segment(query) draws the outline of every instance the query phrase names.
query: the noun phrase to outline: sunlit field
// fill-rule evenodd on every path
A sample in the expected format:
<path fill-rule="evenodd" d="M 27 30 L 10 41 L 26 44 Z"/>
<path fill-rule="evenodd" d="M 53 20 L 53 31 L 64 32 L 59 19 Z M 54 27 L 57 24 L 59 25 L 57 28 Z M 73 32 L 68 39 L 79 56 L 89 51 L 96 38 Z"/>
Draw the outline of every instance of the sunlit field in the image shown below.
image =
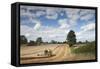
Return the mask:
<path fill-rule="evenodd" d="M 95 54 L 89 52 L 87 53 L 77 53 L 73 52 L 73 48 L 75 50 L 76 49 L 78 49 L 78 47 L 72 47 L 74 48 L 68 46 L 68 44 L 43 44 L 45 45 L 37 46 L 27 46 L 25 45 L 21 46 L 20 51 L 21 51 L 20 54 L 20 63 L 23 64 L 32 63 L 36 63 L 51 62 L 56 62 L 69 61 L 84 60 L 94 60 L 95 58 Z M 46 50 L 51 50 L 52 51 L 52 55 L 50 56 L 45 55 L 44 51 Z"/>

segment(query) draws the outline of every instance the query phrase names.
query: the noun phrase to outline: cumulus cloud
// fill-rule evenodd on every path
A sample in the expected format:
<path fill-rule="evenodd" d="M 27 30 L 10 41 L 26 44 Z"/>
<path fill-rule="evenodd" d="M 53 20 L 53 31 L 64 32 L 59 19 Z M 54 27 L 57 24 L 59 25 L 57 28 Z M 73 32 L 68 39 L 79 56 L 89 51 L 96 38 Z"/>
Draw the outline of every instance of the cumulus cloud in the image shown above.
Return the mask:
<path fill-rule="evenodd" d="M 66 39 L 67 34 L 69 31 L 71 29 L 78 26 L 80 30 L 79 31 L 75 31 L 77 36 L 78 40 L 93 39 L 91 38 L 95 36 L 94 30 L 92 33 L 91 31 L 95 29 L 95 23 L 92 22 L 90 23 L 87 21 L 94 17 L 94 12 L 95 14 L 94 10 L 81 9 L 65 8 L 58 8 L 44 7 L 28 6 L 21 6 L 20 15 L 21 16 L 25 16 L 27 17 L 26 20 L 27 21 L 23 20 L 21 22 L 22 26 L 21 24 L 21 35 L 25 35 L 28 39 L 29 40 L 36 40 L 37 37 L 42 37 L 44 41 L 49 41 L 53 40 L 60 41 L 65 41 Z M 39 17 L 42 16 L 48 20 L 51 20 L 52 19 L 57 21 L 57 25 L 59 26 L 56 27 L 46 26 L 42 25 L 44 21 L 40 20 Z M 79 26 L 78 22 L 79 24 L 78 20 L 85 20 L 87 24 L 83 26 L 84 25 L 80 26 Z M 26 22 L 27 23 L 32 23 L 33 26 L 32 27 L 28 26 L 27 25 Z M 88 37 L 86 37 L 90 34 L 94 34 L 92 35 Z M 23 21 L 26 25 L 24 25 L 22 23 Z"/>
<path fill-rule="evenodd" d="M 35 30 L 39 30 L 41 27 L 41 21 L 33 18 L 29 19 L 31 20 L 31 22 L 35 24 L 34 29 Z"/>
<path fill-rule="evenodd" d="M 57 14 L 53 14 L 55 13 L 51 14 L 47 14 L 46 18 L 49 19 L 57 19 Z"/>
<path fill-rule="evenodd" d="M 53 8 L 50 8 L 46 9 L 46 18 L 51 19 L 57 19 L 58 15 L 55 9 Z"/>
<path fill-rule="evenodd" d="M 37 17 L 39 17 L 46 14 L 44 11 L 37 11 L 36 14 Z"/>
<path fill-rule="evenodd" d="M 83 35 L 84 33 L 88 33 L 95 30 L 95 23 L 90 23 L 86 25 L 85 25 L 80 28 L 80 32 L 77 32 L 77 35 Z"/>
<path fill-rule="evenodd" d="M 28 41 L 32 40 L 36 40 L 38 36 L 39 37 L 41 33 L 40 31 L 34 30 L 35 29 L 25 25 L 21 25 L 21 31 L 20 35 L 25 35 L 28 39 Z"/>
<path fill-rule="evenodd" d="M 83 16 L 87 14 L 95 14 L 95 11 L 90 9 L 80 9 L 80 15 Z"/>
<path fill-rule="evenodd" d="M 95 23 L 88 23 L 88 24 L 81 27 L 79 32 L 76 33 L 78 41 L 80 40 L 83 41 L 87 40 L 92 41 L 90 40 L 95 40 Z"/>
<path fill-rule="evenodd" d="M 90 32 L 79 32 L 75 35 L 77 36 L 77 41 L 87 41 L 85 40 L 91 41 L 95 40 L 95 31 L 90 31 L 92 32 L 88 31 Z"/>
<path fill-rule="evenodd" d="M 60 23 L 60 27 L 58 28 L 63 29 L 67 29 L 71 26 L 68 25 L 68 20 L 66 19 L 61 19 L 59 20 L 58 21 L 59 25 Z"/>
<path fill-rule="evenodd" d="M 46 15 L 44 16 L 48 19 L 57 19 L 58 16 L 57 11 L 58 8 L 54 8 L 46 7 L 42 7 L 28 6 L 21 6 L 21 11 L 19 12 L 23 13 L 20 15 L 25 14 L 26 14 L 25 8 L 26 9 L 27 9 L 28 16 L 30 14 L 34 17 L 40 17 L 42 15 Z M 23 8 L 24 8 L 24 9 L 23 10 Z"/>
<path fill-rule="evenodd" d="M 83 20 L 87 21 L 91 19 L 95 16 L 95 11 L 94 10 L 90 10 L 86 9 L 88 10 L 81 9 L 80 16 L 81 16 L 80 19 Z"/>
<path fill-rule="evenodd" d="M 32 40 L 36 40 L 38 37 L 42 37 L 43 39 L 43 41 L 47 41 L 50 42 L 51 40 L 62 41 L 63 41 L 67 38 L 64 38 L 68 35 L 66 35 L 68 32 L 68 30 L 63 29 L 65 30 L 63 30 L 59 28 L 55 28 L 42 26 L 41 29 L 42 30 L 36 30 L 33 28 L 27 27 L 29 26 L 21 25 L 21 35 L 25 35 L 28 39 L 28 41 Z"/>
<path fill-rule="evenodd" d="M 88 31 L 95 30 L 95 23 L 92 23 L 85 25 L 80 28 L 84 31 Z"/>
<path fill-rule="evenodd" d="M 65 9 L 65 10 L 67 14 L 68 18 L 72 18 L 72 17 L 77 15 L 79 13 L 80 9 L 76 9 L 69 8 Z M 76 16 L 76 18 L 77 18 L 77 17 Z"/>
<path fill-rule="evenodd" d="M 20 17 L 24 16 L 28 18 L 24 20 L 21 20 L 22 23 L 20 24 L 24 23 L 25 25 L 26 21 L 28 23 L 34 23 L 35 24 L 34 29 L 35 30 L 39 30 L 41 26 L 41 21 L 36 18 L 36 16 L 39 16 L 43 14 L 42 12 L 38 12 L 40 13 L 38 15 L 34 13 L 31 14 L 28 10 L 27 12 L 22 11 L 20 16 L 22 16 Z"/>
<path fill-rule="evenodd" d="M 83 16 L 79 19 L 83 20 L 87 20 L 86 21 L 90 19 L 95 15 L 92 14 L 88 14 Z"/>
<path fill-rule="evenodd" d="M 25 36 L 28 37 L 31 35 L 28 33 L 26 33 Z"/>
<path fill-rule="evenodd" d="M 31 28 L 25 25 L 22 25 L 20 26 L 21 30 L 21 35 L 26 35 L 27 33 L 31 33 L 32 32 Z"/>
<path fill-rule="evenodd" d="M 42 24 L 38 23 L 34 26 L 34 30 L 39 30 L 41 26 L 41 25 Z"/>
<path fill-rule="evenodd" d="M 68 8 L 66 10 L 65 8 L 66 15 L 68 18 L 70 24 L 72 25 L 76 25 L 77 24 L 77 20 L 81 17 L 79 15 L 80 9 L 76 9 Z"/>

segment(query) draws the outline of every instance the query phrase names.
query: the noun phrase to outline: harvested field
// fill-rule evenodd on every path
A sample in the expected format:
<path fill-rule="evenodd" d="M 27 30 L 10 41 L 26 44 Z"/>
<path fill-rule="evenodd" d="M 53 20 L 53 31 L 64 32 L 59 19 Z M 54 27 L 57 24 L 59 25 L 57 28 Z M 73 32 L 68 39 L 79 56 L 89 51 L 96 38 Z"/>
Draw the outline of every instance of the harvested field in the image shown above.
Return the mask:
<path fill-rule="evenodd" d="M 66 44 L 44 44 L 46 45 L 36 46 L 21 46 L 20 51 L 20 63 L 23 64 L 32 63 L 36 63 L 51 62 L 56 62 L 65 61 L 69 61 L 84 60 L 89 60 L 93 59 L 91 60 L 95 59 L 95 56 L 90 54 L 89 55 L 79 54 L 81 55 L 71 53 L 71 51 L 70 47 Z M 51 50 L 53 55 L 52 56 L 48 56 L 44 55 L 44 50 Z"/>

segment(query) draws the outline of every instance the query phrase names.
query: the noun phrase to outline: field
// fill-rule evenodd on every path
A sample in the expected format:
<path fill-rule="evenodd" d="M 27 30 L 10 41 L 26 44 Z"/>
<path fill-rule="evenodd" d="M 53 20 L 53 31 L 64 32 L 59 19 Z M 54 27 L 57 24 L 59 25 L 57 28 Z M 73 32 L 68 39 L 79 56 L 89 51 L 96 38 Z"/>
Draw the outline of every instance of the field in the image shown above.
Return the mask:
<path fill-rule="evenodd" d="M 67 61 L 71 61 L 86 60 L 94 60 L 95 58 L 95 54 L 87 53 L 75 53 L 74 51 L 79 48 L 75 47 L 72 48 L 67 45 L 69 44 L 43 44 L 45 45 L 35 46 L 27 46 L 25 45 L 21 46 L 20 51 L 20 63 L 22 64 L 33 63 L 37 63 L 50 62 L 54 62 Z M 44 51 L 47 50 L 51 50 L 53 55 L 52 56 L 48 56 L 44 55 Z"/>

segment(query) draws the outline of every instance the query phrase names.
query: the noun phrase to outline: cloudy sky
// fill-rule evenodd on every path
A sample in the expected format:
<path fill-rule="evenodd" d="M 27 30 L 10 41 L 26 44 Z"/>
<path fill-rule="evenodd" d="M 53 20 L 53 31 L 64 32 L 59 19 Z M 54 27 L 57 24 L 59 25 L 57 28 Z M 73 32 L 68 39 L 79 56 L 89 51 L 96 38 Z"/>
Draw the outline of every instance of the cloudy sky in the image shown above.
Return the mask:
<path fill-rule="evenodd" d="M 20 6 L 20 18 L 21 30 L 20 35 L 25 35 L 27 37 L 28 41 L 33 40 L 35 41 L 38 37 L 42 37 L 43 41 L 47 41 L 50 42 L 52 40 L 61 41 L 65 41 L 68 33 L 70 30 L 74 30 L 77 37 L 76 36 L 78 42 L 79 41 L 84 41 L 86 40 L 91 41 L 95 40 L 95 10 L 89 9 L 84 9 L 68 8 L 62 8 L 48 7 L 44 7 L 28 6 Z"/>

